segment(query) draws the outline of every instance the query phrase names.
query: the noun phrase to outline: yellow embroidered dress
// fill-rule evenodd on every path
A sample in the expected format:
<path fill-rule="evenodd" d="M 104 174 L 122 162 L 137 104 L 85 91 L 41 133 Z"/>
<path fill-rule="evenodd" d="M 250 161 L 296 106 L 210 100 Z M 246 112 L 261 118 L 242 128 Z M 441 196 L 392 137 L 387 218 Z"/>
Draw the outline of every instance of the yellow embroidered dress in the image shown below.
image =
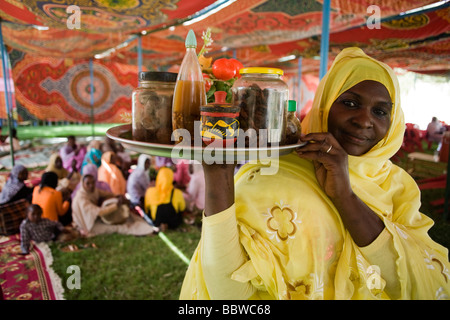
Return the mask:
<path fill-rule="evenodd" d="M 390 128 L 384 139 L 363 156 L 349 156 L 349 173 L 353 190 L 384 222 L 385 228 L 373 242 L 365 247 L 358 247 L 345 228 L 335 207 L 317 183 L 312 162 L 300 158 L 294 153 L 280 158 L 276 175 L 264 174 L 265 165 L 245 164 L 235 177 L 235 204 L 226 210 L 203 220 L 202 237 L 186 274 L 180 295 L 181 299 L 414 299 L 448 299 L 450 295 L 448 250 L 432 240 L 427 233 L 434 222 L 420 212 L 420 191 L 411 176 L 389 160 L 401 146 L 405 127 L 403 114 L 399 100 L 399 89 L 396 77 L 388 66 L 369 57 L 357 48 L 346 48 L 338 55 L 329 71 L 319 85 L 312 109 L 302 123 L 304 133 L 326 131 L 328 114 L 332 103 L 345 91 L 364 80 L 379 81 L 388 89 L 393 103 Z"/>

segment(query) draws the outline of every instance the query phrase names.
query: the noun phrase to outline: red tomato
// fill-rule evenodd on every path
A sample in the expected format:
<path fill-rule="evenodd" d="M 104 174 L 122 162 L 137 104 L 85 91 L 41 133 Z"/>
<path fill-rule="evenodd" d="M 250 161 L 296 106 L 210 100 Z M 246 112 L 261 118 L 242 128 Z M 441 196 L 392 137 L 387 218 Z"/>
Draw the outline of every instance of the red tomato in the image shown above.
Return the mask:
<path fill-rule="evenodd" d="M 241 75 L 239 74 L 239 70 L 242 68 L 244 68 L 243 64 L 239 61 L 233 58 L 229 59 L 229 61 L 230 61 L 234 64 L 235 70 L 235 76 L 239 77 L 240 79 Z"/>
<path fill-rule="evenodd" d="M 224 80 L 229 80 L 236 76 L 236 68 L 233 62 L 232 63 L 229 59 L 223 58 L 221 58 L 216 60 L 215 61 L 212 66 L 212 72 L 217 79 Z"/>
<path fill-rule="evenodd" d="M 210 78 L 208 74 L 203 73 L 203 76 L 205 84 L 205 88 L 206 92 L 208 92 L 212 85 Z"/>

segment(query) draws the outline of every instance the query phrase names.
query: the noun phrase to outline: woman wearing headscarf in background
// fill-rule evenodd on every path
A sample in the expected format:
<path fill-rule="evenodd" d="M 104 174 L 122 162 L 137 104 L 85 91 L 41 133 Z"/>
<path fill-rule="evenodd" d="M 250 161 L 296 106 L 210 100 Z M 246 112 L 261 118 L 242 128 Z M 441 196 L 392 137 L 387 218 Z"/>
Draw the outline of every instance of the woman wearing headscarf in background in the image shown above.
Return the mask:
<path fill-rule="evenodd" d="M 87 152 L 82 163 L 82 167 L 81 168 L 80 173 L 83 174 L 83 168 L 88 164 L 94 164 L 97 168 L 100 167 L 101 163 L 101 159 L 102 155 L 101 146 L 100 142 L 98 140 L 94 140 L 89 143 Z"/>
<path fill-rule="evenodd" d="M 13 168 L 10 173 L 10 175 L 3 188 L 0 194 L 0 204 L 4 204 L 13 202 L 21 199 L 25 199 L 30 203 L 32 199 L 33 188 L 26 186 L 24 182 L 28 177 L 28 169 L 24 166 L 20 164 L 16 164 Z"/>
<path fill-rule="evenodd" d="M 114 152 L 108 151 L 103 154 L 101 158 L 102 163 L 98 170 L 98 180 L 107 182 L 110 187 L 113 193 L 117 195 L 125 195 L 126 191 L 126 180 L 123 175 L 121 170 L 117 166 L 115 163 L 115 158 L 116 156 Z"/>
<path fill-rule="evenodd" d="M 73 219 L 76 226 L 82 235 L 87 236 L 94 236 L 100 234 L 116 233 L 141 236 L 154 234 L 154 228 L 151 226 L 140 217 L 130 214 L 126 198 L 122 195 L 117 196 L 112 193 L 101 190 L 95 187 L 95 180 L 93 176 L 89 174 L 84 174 L 81 181 L 82 185 L 75 195 L 72 204 Z"/>
<path fill-rule="evenodd" d="M 173 172 L 170 168 L 164 167 L 158 171 L 156 179 L 155 186 L 147 189 L 145 196 L 145 211 L 152 219 L 156 227 L 161 227 L 162 232 L 163 231 L 168 228 L 175 229 L 182 223 L 182 215 L 185 209 L 185 202 L 182 191 L 173 187 Z"/>
<path fill-rule="evenodd" d="M 189 183 L 190 179 L 191 179 L 189 171 L 189 160 L 183 159 L 178 159 L 175 164 L 174 181 L 176 186 L 184 192 L 186 188 Z"/>
<path fill-rule="evenodd" d="M 83 169 L 84 173 L 84 175 L 89 175 L 93 176 L 96 183 L 96 188 L 100 190 L 112 193 L 112 191 L 108 183 L 101 181 L 98 180 L 98 169 L 96 165 L 88 163 Z M 76 193 L 80 188 L 82 183 L 81 182 L 81 178 L 80 181 L 75 188 L 71 195 L 72 199 L 75 197 Z"/>
<path fill-rule="evenodd" d="M 127 180 L 127 192 L 130 197 L 130 201 L 133 207 L 138 206 L 144 209 L 144 199 L 146 191 L 150 186 L 150 175 L 151 157 L 145 154 L 141 154 L 138 159 L 136 168 L 133 170 Z"/>
<path fill-rule="evenodd" d="M 190 164 L 192 171 L 191 178 L 187 187 L 186 191 L 188 199 L 188 210 L 193 213 L 194 216 L 200 213 L 204 210 L 205 202 L 205 184 L 203 168 L 201 164 L 196 162 Z"/>
<path fill-rule="evenodd" d="M 57 153 L 53 153 L 50 158 L 47 168 L 45 170 L 46 172 L 51 171 L 56 173 L 58 177 L 58 185 L 57 189 L 68 188 L 72 192 L 81 179 L 81 175 L 79 173 L 76 165 L 77 163 L 75 159 L 72 160 L 72 164 L 69 170 L 63 167 L 62 157 Z"/>
<path fill-rule="evenodd" d="M 433 223 L 431 219 L 420 213 L 420 192 L 415 182 L 409 174 L 389 160 L 398 150 L 402 143 L 405 127 L 397 78 L 388 66 L 366 55 L 359 48 L 348 48 L 339 53 L 329 71 L 319 84 L 312 108 L 302 123 L 302 141 L 309 142 L 294 152 L 279 159 L 277 175 L 264 174 L 267 166 L 259 164 L 245 164 L 233 178 L 234 165 L 204 165 L 207 194 L 202 229 L 202 237 L 186 275 L 180 298 L 215 299 L 446 299 L 450 296 L 448 250 L 433 241 L 427 233 Z"/>
<path fill-rule="evenodd" d="M 63 163 L 63 167 L 70 171 L 74 159 L 76 161 L 76 165 L 77 171 L 81 170 L 82 162 L 85 156 L 86 152 L 86 146 L 82 145 L 76 143 L 76 137 L 72 135 L 67 137 L 67 143 L 61 148 L 59 153 L 61 157 Z"/>
<path fill-rule="evenodd" d="M 42 218 L 46 218 L 55 221 L 59 221 L 64 225 L 70 224 L 72 220 L 70 206 L 70 193 L 66 191 L 67 189 L 60 191 L 56 190 L 58 182 L 58 175 L 54 172 L 50 171 L 43 173 L 40 185 L 34 188 L 32 198 L 32 203 L 40 205 L 43 211 Z"/>

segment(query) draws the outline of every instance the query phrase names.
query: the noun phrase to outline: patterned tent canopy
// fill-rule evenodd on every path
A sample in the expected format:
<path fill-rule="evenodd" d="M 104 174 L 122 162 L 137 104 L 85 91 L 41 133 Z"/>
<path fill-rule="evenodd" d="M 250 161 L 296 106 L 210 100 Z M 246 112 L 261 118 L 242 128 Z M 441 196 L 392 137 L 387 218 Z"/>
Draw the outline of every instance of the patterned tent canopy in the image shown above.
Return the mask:
<path fill-rule="evenodd" d="M 320 39 L 322 24 L 322 0 L 93 0 L 75 1 L 69 0 L 37 1 L 0 0 L 0 12 L 4 42 L 7 46 L 11 62 L 18 112 L 22 119 L 46 119 L 80 121 L 90 121 L 90 92 L 89 59 L 94 59 L 94 122 L 121 122 L 124 114 L 131 111 L 130 93 L 137 84 L 138 58 L 141 51 L 143 70 L 167 70 L 180 64 L 185 52 L 184 41 L 189 29 L 195 30 L 199 47 L 204 43 L 200 36 L 207 28 L 211 28 L 213 43 L 207 57 L 236 57 L 246 66 L 274 66 L 282 68 L 288 76 L 296 77 L 298 73 L 298 58 L 302 57 L 301 74 L 317 74 L 319 67 Z M 426 10 L 409 11 L 438 2 L 411 0 L 331 0 L 329 63 L 343 47 L 358 46 L 374 57 L 391 65 L 413 71 L 432 73 L 447 73 L 450 69 L 450 3 L 446 1 Z M 0 105 L 0 118 L 5 118 L 5 108 Z"/>

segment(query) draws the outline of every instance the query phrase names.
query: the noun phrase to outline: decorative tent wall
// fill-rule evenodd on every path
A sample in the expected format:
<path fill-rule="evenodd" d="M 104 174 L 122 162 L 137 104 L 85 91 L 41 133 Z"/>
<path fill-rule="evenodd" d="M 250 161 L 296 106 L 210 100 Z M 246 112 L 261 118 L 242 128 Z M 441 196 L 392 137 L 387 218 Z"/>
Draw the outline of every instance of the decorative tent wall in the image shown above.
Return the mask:
<path fill-rule="evenodd" d="M 188 30 L 194 29 L 200 47 L 203 43 L 200 35 L 210 26 L 214 41 L 209 56 L 237 57 L 246 66 L 275 66 L 283 69 L 294 88 L 300 88 L 298 75 L 318 75 L 322 19 L 322 1 L 306 0 L 205 0 L 201 1 L 183 0 L 149 1 L 60 1 L 0 0 L 0 13 L 4 38 L 11 62 L 18 113 L 21 120 L 79 121 L 101 123 L 126 122 L 131 109 L 131 91 L 137 84 L 138 67 L 149 70 L 167 70 L 179 64 L 184 54 L 184 40 Z M 450 70 L 450 2 L 445 3 L 426 11 L 400 14 L 437 1 L 385 0 L 380 1 L 366 0 L 331 0 L 329 63 L 341 49 L 348 46 L 358 46 L 374 57 L 392 66 L 419 72 L 446 73 Z M 79 7 L 81 20 L 80 29 L 68 29 L 67 21 L 72 14 L 65 11 L 71 4 Z M 379 8 L 380 29 L 370 29 L 366 22 L 375 16 L 367 9 L 374 4 Z M 89 60 L 93 58 L 93 102 L 91 107 L 91 89 Z M 0 103 L 0 118 L 7 118 L 3 99 Z M 222 7 L 222 9 L 197 22 L 195 19 Z M 96 55 L 102 55 L 103 59 L 94 59 Z M 140 51 L 143 65 L 139 66 Z M 297 97 L 300 102 L 300 92 Z"/>

